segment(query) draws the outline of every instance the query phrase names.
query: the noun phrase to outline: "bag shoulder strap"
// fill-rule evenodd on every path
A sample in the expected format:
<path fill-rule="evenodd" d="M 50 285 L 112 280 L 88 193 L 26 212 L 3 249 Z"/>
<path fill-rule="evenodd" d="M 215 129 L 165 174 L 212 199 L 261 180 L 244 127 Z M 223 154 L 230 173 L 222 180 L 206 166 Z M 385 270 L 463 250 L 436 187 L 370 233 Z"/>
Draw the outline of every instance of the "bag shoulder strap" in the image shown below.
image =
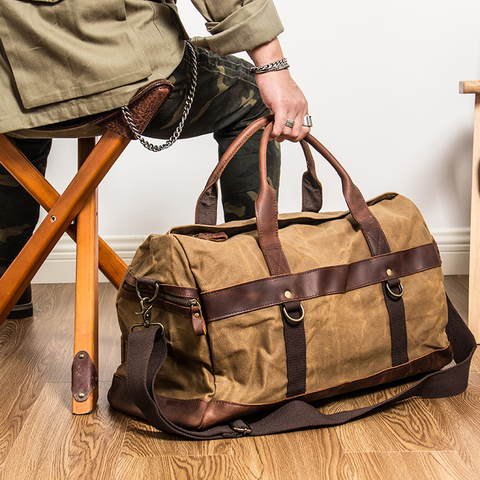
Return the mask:
<path fill-rule="evenodd" d="M 294 400 L 280 407 L 259 420 L 247 425 L 243 420 L 237 420 L 227 425 L 218 425 L 202 431 L 185 429 L 169 421 L 163 414 L 156 400 L 154 392 L 154 384 L 156 376 L 167 356 L 167 347 L 161 327 L 155 327 L 130 333 L 128 340 L 129 345 L 127 363 L 127 383 L 130 395 L 149 423 L 156 428 L 167 433 L 172 433 L 191 439 L 203 440 L 210 439 L 233 438 L 244 436 L 258 436 L 319 427 L 340 425 L 378 411 L 397 402 L 416 396 L 427 398 L 437 398 L 458 395 L 467 389 L 471 359 L 476 348 L 475 338 L 447 297 L 448 307 L 448 316 L 447 335 L 453 349 L 455 365 L 426 375 L 418 382 L 398 394 L 379 403 L 362 408 L 327 415 L 320 412 L 313 406 L 301 400 Z"/>

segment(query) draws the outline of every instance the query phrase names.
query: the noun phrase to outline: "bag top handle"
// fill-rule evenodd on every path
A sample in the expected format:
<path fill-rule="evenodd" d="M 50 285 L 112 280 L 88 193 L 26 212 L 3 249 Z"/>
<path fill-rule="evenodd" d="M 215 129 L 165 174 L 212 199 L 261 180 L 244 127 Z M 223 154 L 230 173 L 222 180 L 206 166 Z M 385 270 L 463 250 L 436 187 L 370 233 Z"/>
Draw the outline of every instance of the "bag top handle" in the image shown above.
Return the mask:
<path fill-rule="evenodd" d="M 276 258 L 280 263 L 272 270 L 279 274 L 289 272 L 287 263 L 281 258 L 283 254 L 279 252 L 278 229 L 278 216 L 275 192 L 268 184 L 266 174 L 266 155 L 267 145 L 272 127 L 273 116 L 260 118 L 247 127 L 232 143 L 222 157 L 209 178 L 206 185 L 197 202 L 195 220 L 195 224 L 215 225 L 217 218 L 217 204 L 218 194 L 217 183 L 228 163 L 248 139 L 259 130 L 265 127 L 260 148 L 260 186 L 258 203 L 256 207 L 257 217 L 257 224 L 260 223 L 262 249 L 266 247 L 268 251 L 277 251 Z M 321 184 L 316 175 L 314 159 L 310 151 L 309 145 L 319 152 L 332 166 L 341 178 L 343 194 L 347 205 L 353 217 L 360 227 L 364 235 L 372 255 L 374 256 L 390 252 L 390 248 L 386 237 L 378 221 L 369 209 L 363 196 L 347 172 L 334 156 L 312 135 L 308 134 L 301 144 L 307 163 L 307 172 L 303 175 L 307 183 L 303 185 L 303 205 L 309 212 L 322 205 L 322 193 Z"/>
<path fill-rule="evenodd" d="M 217 183 L 227 165 L 238 151 L 253 135 L 264 127 L 273 120 L 273 116 L 262 117 L 251 124 L 236 138 L 225 152 L 207 181 L 206 185 L 197 202 L 195 217 L 195 224 L 212 225 L 216 225 L 217 221 L 217 215 L 218 193 Z M 309 152 L 305 154 L 307 165 L 307 171 L 303 174 L 302 185 L 302 211 L 317 212 L 322 208 L 322 186 L 316 175 L 315 166 L 312 154 Z"/>
<path fill-rule="evenodd" d="M 278 232 L 278 215 L 275 191 L 267 182 L 267 145 L 274 123 L 269 123 L 266 127 L 261 139 L 259 160 L 260 182 L 259 193 L 255 202 L 255 208 L 260 246 L 271 275 L 290 274 L 290 269 L 282 248 Z M 329 151 L 320 142 L 310 135 L 301 143 L 309 162 L 313 163 L 307 142 L 311 144 L 330 163 L 340 176 L 342 183 L 342 189 L 348 207 L 352 215 L 359 225 L 369 246 L 370 252 L 374 256 L 390 252 L 390 248 L 385 235 L 378 221 L 370 211 L 359 189 L 355 185 L 346 171 Z"/>
<path fill-rule="evenodd" d="M 303 147 L 307 142 L 324 157 L 336 171 L 341 178 L 343 195 L 347 205 L 353 217 L 362 230 L 369 247 L 372 256 L 380 255 L 391 251 L 386 237 L 378 221 L 369 208 L 359 188 L 355 185 L 347 172 L 334 156 L 314 137 L 309 133 L 306 138 L 301 142 Z"/>

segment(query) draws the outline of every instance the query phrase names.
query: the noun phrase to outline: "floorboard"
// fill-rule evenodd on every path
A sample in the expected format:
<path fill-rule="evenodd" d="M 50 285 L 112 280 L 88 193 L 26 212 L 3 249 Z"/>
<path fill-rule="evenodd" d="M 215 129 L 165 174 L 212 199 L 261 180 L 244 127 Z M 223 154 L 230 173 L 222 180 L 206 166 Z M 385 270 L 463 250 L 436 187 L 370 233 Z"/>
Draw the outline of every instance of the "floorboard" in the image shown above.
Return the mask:
<path fill-rule="evenodd" d="M 4 465 L 0 479 L 13 479 L 20 480 L 34 478 L 61 479 L 115 479 L 115 473 L 111 466 L 116 465 L 120 455 L 127 423 L 127 418 L 109 408 L 104 397 L 100 398 L 98 406 L 92 414 L 81 416 L 72 416 L 70 409 L 70 383 L 48 383 L 43 389 L 27 419 Z M 100 385 L 103 390 L 109 385 Z"/>
<path fill-rule="evenodd" d="M 417 452 L 353 453 L 347 455 L 356 480 L 430 480 L 434 479 L 443 480 L 474 480 L 478 478 L 463 463 L 457 452 L 434 452 Z"/>

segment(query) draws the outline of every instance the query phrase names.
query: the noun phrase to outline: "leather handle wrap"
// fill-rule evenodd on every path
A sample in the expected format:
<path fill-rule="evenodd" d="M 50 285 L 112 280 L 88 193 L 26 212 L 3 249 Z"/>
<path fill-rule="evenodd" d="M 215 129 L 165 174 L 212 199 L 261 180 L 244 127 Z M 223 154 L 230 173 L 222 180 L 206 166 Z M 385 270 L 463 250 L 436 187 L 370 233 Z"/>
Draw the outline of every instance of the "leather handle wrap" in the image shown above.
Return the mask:
<path fill-rule="evenodd" d="M 316 175 L 314 160 L 309 148 L 309 144 L 324 157 L 332 166 L 341 178 L 343 194 L 350 212 L 362 230 L 372 255 L 374 256 L 390 252 L 390 247 L 381 226 L 368 207 L 363 196 L 346 171 L 338 161 L 316 138 L 309 134 L 301 143 L 307 164 L 307 172 L 303 175 L 302 197 L 303 195 L 302 207 L 304 211 L 318 211 L 322 204 L 322 191 L 321 184 Z M 273 116 L 260 118 L 247 127 L 232 143 L 222 157 L 209 178 L 206 185 L 197 202 L 195 218 L 195 224 L 215 225 L 217 221 L 217 212 L 218 194 L 217 183 L 229 162 L 248 139 L 258 131 L 272 122 Z M 267 252 L 272 251 L 275 258 L 279 258 L 278 247 L 279 243 L 274 238 L 278 231 L 276 201 L 273 201 L 272 193 L 267 190 L 263 193 L 259 193 L 259 200 L 256 210 L 260 217 L 261 228 L 267 235 L 264 244 L 267 248 Z M 266 151 L 267 141 L 263 141 L 260 150 L 260 158 L 264 157 L 264 172 L 261 176 L 261 190 L 266 188 Z M 287 273 L 284 264 L 280 263 L 277 273 Z M 268 134 L 264 133 L 264 137 L 268 140 Z M 277 222 L 276 228 L 271 222 Z"/>
<path fill-rule="evenodd" d="M 260 156 L 259 163 L 260 183 L 259 192 L 255 202 L 255 209 L 257 221 L 257 226 L 260 246 L 271 275 L 290 274 L 290 269 L 281 245 L 278 233 L 278 213 L 276 196 L 273 188 L 268 184 L 267 177 L 267 164 L 266 153 L 268 140 L 273 127 L 273 123 L 269 123 L 263 133 L 260 145 Z"/>
<path fill-rule="evenodd" d="M 306 140 L 302 140 L 302 144 L 307 142 L 325 158 L 336 171 L 341 178 L 343 195 L 350 211 L 353 217 L 360 226 L 369 246 L 372 256 L 374 256 L 390 252 L 390 248 L 385 235 L 378 221 L 369 209 L 363 196 L 358 188 L 353 182 L 351 178 L 343 167 L 333 155 L 314 137 L 309 133 L 305 139 Z"/>
<path fill-rule="evenodd" d="M 230 161 L 247 140 L 258 131 L 269 123 L 272 117 L 262 117 L 251 124 L 236 138 L 225 152 L 209 178 L 206 185 L 197 202 L 195 217 L 195 224 L 214 225 L 217 223 L 217 214 L 218 192 L 217 183 L 226 167 Z"/>

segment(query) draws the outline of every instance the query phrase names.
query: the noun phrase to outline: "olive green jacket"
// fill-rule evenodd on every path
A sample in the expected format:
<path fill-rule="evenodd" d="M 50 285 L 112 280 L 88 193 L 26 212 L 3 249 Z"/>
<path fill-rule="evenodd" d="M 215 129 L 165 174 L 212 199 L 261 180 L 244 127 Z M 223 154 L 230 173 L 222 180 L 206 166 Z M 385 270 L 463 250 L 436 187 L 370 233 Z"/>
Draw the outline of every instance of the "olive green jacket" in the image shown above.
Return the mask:
<path fill-rule="evenodd" d="M 180 21 L 174 0 L 0 0 L 0 133 L 49 124 L 113 109 L 126 104 L 139 88 L 159 78 L 168 77 L 182 60 L 187 34 Z M 222 55 L 251 49 L 275 38 L 283 29 L 272 0 L 191 0 L 206 20 L 207 29 L 211 35 L 193 39 L 194 43 Z"/>

